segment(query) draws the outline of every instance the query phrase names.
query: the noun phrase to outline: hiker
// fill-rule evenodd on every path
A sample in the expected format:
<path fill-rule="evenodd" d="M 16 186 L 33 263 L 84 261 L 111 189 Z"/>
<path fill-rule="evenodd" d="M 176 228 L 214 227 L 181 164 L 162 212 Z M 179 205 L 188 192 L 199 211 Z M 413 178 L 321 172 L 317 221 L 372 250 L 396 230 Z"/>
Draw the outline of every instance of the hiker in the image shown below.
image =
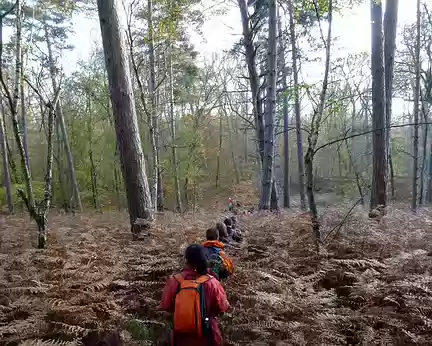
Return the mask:
<path fill-rule="evenodd" d="M 220 241 L 225 244 L 228 244 L 230 235 L 228 232 L 227 227 L 224 223 L 218 222 L 216 224 L 216 228 L 218 231 L 219 241 Z"/>
<path fill-rule="evenodd" d="M 231 221 L 231 228 L 232 232 L 231 233 L 231 237 L 234 241 L 239 242 L 241 242 L 243 239 L 242 231 L 238 228 L 237 224 L 237 220 L 236 216 L 232 216 L 230 217 Z"/>
<path fill-rule="evenodd" d="M 188 346 L 192 345 L 199 346 L 219 346 L 223 345 L 223 341 L 221 331 L 216 318 L 220 314 L 227 311 L 229 307 L 226 294 L 220 282 L 215 278 L 208 274 L 208 264 L 205 255 L 205 250 L 203 246 L 196 244 L 191 244 L 185 251 L 186 266 L 181 273 L 173 276 L 166 283 L 162 296 L 160 308 L 174 314 L 174 324 L 172 339 L 172 345 L 179 346 Z"/>
<path fill-rule="evenodd" d="M 223 250 L 225 246 L 219 239 L 219 231 L 215 228 L 211 228 L 206 231 L 206 241 L 202 244 L 205 249 L 206 258 L 208 262 L 210 273 L 220 280 L 224 280 L 225 279 L 234 272 L 233 264 L 230 258 L 226 254 Z"/>

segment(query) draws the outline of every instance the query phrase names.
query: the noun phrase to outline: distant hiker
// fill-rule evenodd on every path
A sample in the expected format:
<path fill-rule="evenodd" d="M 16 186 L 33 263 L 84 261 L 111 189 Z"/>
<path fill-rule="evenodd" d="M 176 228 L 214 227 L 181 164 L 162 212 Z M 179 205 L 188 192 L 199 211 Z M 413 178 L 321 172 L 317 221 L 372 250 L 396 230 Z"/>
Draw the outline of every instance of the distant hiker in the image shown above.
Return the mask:
<path fill-rule="evenodd" d="M 232 216 L 230 217 L 231 221 L 231 231 L 232 229 L 231 237 L 234 241 L 239 242 L 241 242 L 243 239 L 242 231 L 238 228 L 236 216 Z"/>
<path fill-rule="evenodd" d="M 179 346 L 219 346 L 223 345 L 223 338 L 216 317 L 220 314 L 227 311 L 229 307 L 226 294 L 223 288 L 217 279 L 208 274 L 208 265 L 206 260 L 204 247 L 200 245 L 194 244 L 188 247 L 185 252 L 186 266 L 180 274 L 175 275 L 168 280 L 163 292 L 160 309 L 174 313 L 174 328 L 172 340 L 172 345 Z"/>
<path fill-rule="evenodd" d="M 228 232 L 227 227 L 224 223 L 218 222 L 216 224 L 216 228 L 218 231 L 219 237 L 219 241 L 220 241 L 225 244 L 229 243 L 229 238 L 230 234 Z"/>
<path fill-rule="evenodd" d="M 206 241 L 202 244 L 205 249 L 206 258 L 208 262 L 210 273 L 214 274 L 220 281 L 225 279 L 234 272 L 234 269 L 232 261 L 226 254 L 223 250 L 225 246 L 219 239 L 219 231 L 215 228 L 211 228 L 206 231 Z"/>

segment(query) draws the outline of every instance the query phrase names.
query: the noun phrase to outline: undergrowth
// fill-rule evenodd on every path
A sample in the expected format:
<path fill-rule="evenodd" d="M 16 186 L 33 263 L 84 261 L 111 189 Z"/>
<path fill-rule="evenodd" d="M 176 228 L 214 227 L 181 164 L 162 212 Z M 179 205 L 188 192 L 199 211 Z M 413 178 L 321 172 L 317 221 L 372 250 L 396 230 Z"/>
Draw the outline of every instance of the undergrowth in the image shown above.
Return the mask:
<path fill-rule="evenodd" d="M 432 339 L 432 214 L 425 210 L 414 216 L 408 211 L 393 208 L 379 221 L 367 219 L 365 210 L 356 209 L 341 228 L 331 233 L 319 256 L 315 252 L 308 215 L 293 211 L 278 215 L 256 214 L 238 217 L 247 239 L 239 250 L 231 251 L 236 265 L 236 274 L 225 283 L 232 309 L 220 319 L 228 345 L 428 345 Z M 158 224 L 145 242 L 132 242 L 127 225 L 127 215 L 111 214 L 75 217 L 67 216 L 52 217 L 48 251 L 33 249 L 34 234 L 33 225 L 24 218 L 7 217 L 0 220 L 0 345 L 79 345 L 84 336 L 96 330 L 119 330 L 126 345 L 166 345 L 169 338 L 170 316 L 157 310 L 163 286 L 168 276 L 182 266 L 182 254 L 187 244 L 203 240 L 203 231 L 221 215 L 200 213 L 182 218 L 169 214 L 159 217 Z M 335 228 L 345 215 L 341 209 L 326 210 L 322 220 L 324 233 Z"/>

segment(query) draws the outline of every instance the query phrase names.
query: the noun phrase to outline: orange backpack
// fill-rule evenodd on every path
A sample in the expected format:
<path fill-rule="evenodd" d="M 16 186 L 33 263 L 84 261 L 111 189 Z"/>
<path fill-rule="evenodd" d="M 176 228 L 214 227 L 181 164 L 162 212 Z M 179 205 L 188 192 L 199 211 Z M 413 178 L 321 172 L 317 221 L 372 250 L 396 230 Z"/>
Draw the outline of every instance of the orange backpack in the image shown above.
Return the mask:
<path fill-rule="evenodd" d="M 204 334 L 207 327 L 208 329 L 207 321 L 206 306 L 204 290 L 202 285 L 210 279 L 210 275 L 204 275 L 194 280 L 185 280 L 179 273 L 173 277 L 179 282 L 179 289 L 178 289 L 175 301 L 174 320 L 174 331 L 180 333 L 193 334 L 201 338 Z"/>

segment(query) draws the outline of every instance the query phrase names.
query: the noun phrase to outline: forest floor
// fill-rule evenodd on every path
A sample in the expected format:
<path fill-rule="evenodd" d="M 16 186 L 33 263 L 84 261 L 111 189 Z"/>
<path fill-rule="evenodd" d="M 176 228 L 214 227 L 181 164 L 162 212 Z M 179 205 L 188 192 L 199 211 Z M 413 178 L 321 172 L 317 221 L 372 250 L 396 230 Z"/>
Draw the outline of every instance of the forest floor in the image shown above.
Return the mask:
<path fill-rule="evenodd" d="M 347 217 L 341 228 L 337 227 L 345 217 L 346 209 L 326 209 L 322 221 L 324 234 L 329 234 L 319 255 L 315 252 L 308 215 L 295 210 L 278 214 L 253 214 L 238 217 L 246 239 L 239 249 L 231 252 L 236 266 L 235 275 L 225 284 L 232 310 L 221 318 L 227 345 L 432 345 L 432 210 L 422 210 L 415 216 L 407 210 L 389 208 L 387 215 L 379 220 L 369 220 L 365 211 L 360 208 Z M 163 286 L 168 276 L 181 267 L 183 252 L 188 243 L 202 241 L 205 230 L 224 213 L 199 211 L 195 215 L 177 216 L 168 213 L 159 217 L 157 224 L 146 241 L 131 241 L 126 214 L 114 213 L 76 216 L 58 215 L 51 217 L 48 250 L 36 250 L 34 225 L 24 218 L 16 216 L 0 218 L 0 345 L 77 345 L 84 335 L 92 335 L 92 330 L 120 330 L 126 345 L 165 345 L 168 337 L 169 316 L 157 310 Z"/>

